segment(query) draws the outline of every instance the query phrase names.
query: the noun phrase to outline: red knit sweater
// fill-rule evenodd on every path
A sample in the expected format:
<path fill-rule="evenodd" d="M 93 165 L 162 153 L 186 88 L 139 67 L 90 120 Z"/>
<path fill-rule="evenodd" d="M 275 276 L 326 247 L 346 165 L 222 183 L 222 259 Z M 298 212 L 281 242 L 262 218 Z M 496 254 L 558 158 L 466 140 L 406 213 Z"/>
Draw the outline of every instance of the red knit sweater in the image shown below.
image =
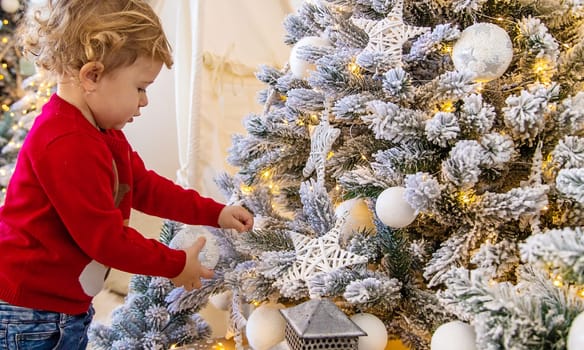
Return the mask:
<path fill-rule="evenodd" d="M 132 208 L 148 214 L 189 224 L 218 226 L 218 216 L 224 205 L 199 195 L 196 191 L 185 189 L 145 168 L 143 161 L 131 148 L 123 133 L 115 130 L 99 131 L 87 121 L 76 107 L 54 95 L 45 105 L 30 131 L 19 154 L 15 171 L 8 186 L 4 205 L 0 210 L 0 299 L 15 305 L 70 314 L 86 312 L 92 299 L 100 290 L 110 267 L 131 273 L 159 276 L 170 278 L 177 276 L 183 270 L 186 257 L 183 251 L 171 249 L 154 239 L 147 239 L 135 230 L 127 226 Z"/>

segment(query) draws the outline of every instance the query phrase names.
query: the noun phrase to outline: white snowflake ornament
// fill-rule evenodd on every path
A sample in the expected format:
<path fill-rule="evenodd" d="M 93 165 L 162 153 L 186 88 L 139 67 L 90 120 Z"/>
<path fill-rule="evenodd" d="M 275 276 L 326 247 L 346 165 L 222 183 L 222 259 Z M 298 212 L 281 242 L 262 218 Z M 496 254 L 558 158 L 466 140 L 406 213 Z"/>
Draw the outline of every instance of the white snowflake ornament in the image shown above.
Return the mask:
<path fill-rule="evenodd" d="M 344 219 L 338 219 L 333 227 L 329 232 L 322 236 L 314 238 L 294 232 L 290 232 L 290 236 L 293 242 L 296 254 L 296 259 L 292 266 L 284 275 L 282 279 L 282 285 L 290 285 L 308 281 L 315 275 L 321 272 L 330 272 L 340 268 L 361 264 L 367 264 L 368 257 L 358 255 L 342 249 L 339 244 L 339 240 L 344 223 Z"/>
<path fill-rule="evenodd" d="M 389 63 L 393 66 L 402 66 L 402 56 L 403 44 L 411 38 L 427 32 L 430 28 L 406 25 L 403 21 L 403 0 L 397 0 L 394 5 L 391 11 L 386 18 L 380 21 L 361 18 L 353 19 L 353 23 L 365 31 L 369 37 L 369 41 L 367 45 L 357 58 L 357 63 L 362 65 L 360 58 L 365 54 L 382 54 L 388 57 Z"/>

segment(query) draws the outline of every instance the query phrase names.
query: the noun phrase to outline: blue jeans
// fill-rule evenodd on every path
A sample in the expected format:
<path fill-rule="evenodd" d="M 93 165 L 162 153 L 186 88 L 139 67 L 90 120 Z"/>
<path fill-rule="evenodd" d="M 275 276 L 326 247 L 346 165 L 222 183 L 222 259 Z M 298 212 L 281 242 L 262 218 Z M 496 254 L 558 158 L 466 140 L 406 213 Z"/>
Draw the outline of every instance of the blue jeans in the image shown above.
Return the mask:
<path fill-rule="evenodd" d="M 85 349 L 88 343 L 87 332 L 95 311 L 92 306 L 85 314 L 71 315 L 55 312 L 44 311 L 15 306 L 0 300 L 0 350 L 70 350 Z"/>

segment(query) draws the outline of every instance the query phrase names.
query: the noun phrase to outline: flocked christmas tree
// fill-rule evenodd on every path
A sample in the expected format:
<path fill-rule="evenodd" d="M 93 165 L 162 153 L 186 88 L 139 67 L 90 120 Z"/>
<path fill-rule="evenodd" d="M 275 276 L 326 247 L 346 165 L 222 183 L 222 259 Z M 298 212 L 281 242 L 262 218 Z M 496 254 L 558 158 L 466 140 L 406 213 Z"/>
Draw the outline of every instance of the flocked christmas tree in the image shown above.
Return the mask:
<path fill-rule="evenodd" d="M 129 291 L 124 303 L 112 312 L 110 326 L 95 322 L 91 327 L 89 335 L 93 348 L 106 350 L 139 349 L 165 349 L 191 343 L 196 340 L 209 337 L 211 333 L 209 326 L 197 313 L 206 302 L 209 295 L 217 291 L 213 288 L 219 284 L 212 282 L 221 280 L 220 276 L 206 283 L 204 287 L 198 290 L 199 299 L 181 307 L 169 306 L 168 299 L 177 294 L 181 294 L 185 291 L 181 288 L 175 288 L 169 280 L 165 278 L 140 275 L 133 275 L 130 280 Z M 174 248 L 183 248 L 189 245 L 183 242 L 195 242 L 190 239 L 196 236 L 182 225 L 171 221 L 165 221 L 161 230 L 160 241 Z"/>
<path fill-rule="evenodd" d="M 40 73 L 36 73 L 32 63 L 22 58 L 17 44 L 16 29 L 29 5 L 29 1 L 11 0 L 0 0 L 0 106 L 2 113 L 0 120 L 0 203 L 3 202 L 5 189 L 12 175 L 18 153 L 34 119 L 40 111 L 42 105 L 47 101 L 48 97 L 53 90 L 54 84 L 49 81 Z"/>
<path fill-rule="evenodd" d="M 235 135 L 228 160 L 240 170 L 217 180 L 231 203 L 243 204 L 256 214 L 255 230 L 239 235 L 224 232 L 217 241 L 222 255 L 215 278 L 204 283 L 202 290 L 189 292 L 179 289 L 169 291 L 162 305 L 173 312 L 191 313 L 211 295 L 229 290 L 232 330 L 239 349 L 244 335 L 255 350 L 265 349 L 281 340 L 280 323 L 258 324 L 253 311 L 247 320 L 242 310 L 249 303 L 288 307 L 313 298 L 330 298 L 371 336 L 378 336 L 377 320 L 389 339 L 398 338 L 412 349 L 582 349 L 584 344 L 577 336 L 584 328 L 584 270 L 584 27 L 584 3 L 579 0 L 308 0 L 285 21 L 286 42 L 293 46 L 288 64 L 283 68 L 263 66 L 256 75 L 267 87 L 260 94 L 263 112 L 245 117 L 246 135 Z M 383 349 L 384 344 L 364 349 Z"/>

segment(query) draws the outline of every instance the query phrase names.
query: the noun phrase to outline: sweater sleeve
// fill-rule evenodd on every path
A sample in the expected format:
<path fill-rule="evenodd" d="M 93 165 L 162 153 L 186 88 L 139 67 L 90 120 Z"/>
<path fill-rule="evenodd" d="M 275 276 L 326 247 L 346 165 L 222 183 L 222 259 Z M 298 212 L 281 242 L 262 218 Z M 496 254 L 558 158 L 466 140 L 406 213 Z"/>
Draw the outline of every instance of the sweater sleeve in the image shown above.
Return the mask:
<path fill-rule="evenodd" d="M 184 267 L 186 256 L 183 251 L 172 249 L 153 239 L 148 239 L 132 228 L 125 226 L 121 212 L 115 207 L 113 194 L 114 180 L 112 173 L 113 160 L 107 147 L 99 140 L 82 133 L 72 133 L 53 140 L 42 152 L 35 156 L 34 167 L 44 192 L 55 209 L 60 219 L 77 245 L 91 258 L 107 266 L 131 273 L 159 276 L 172 278 L 178 275 Z"/>
<path fill-rule="evenodd" d="M 217 202 L 213 199 L 201 196 L 197 191 L 190 189 L 186 189 L 180 186 L 150 170 L 146 169 L 142 159 L 136 152 L 131 152 L 132 170 L 134 178 L 132 203 L 134 208 L 147 214 L 174 220 L 187 224 L 198 225 L 204 225 L 218 227 L 218 218 L 221 211 L 225 205 Z"/>

